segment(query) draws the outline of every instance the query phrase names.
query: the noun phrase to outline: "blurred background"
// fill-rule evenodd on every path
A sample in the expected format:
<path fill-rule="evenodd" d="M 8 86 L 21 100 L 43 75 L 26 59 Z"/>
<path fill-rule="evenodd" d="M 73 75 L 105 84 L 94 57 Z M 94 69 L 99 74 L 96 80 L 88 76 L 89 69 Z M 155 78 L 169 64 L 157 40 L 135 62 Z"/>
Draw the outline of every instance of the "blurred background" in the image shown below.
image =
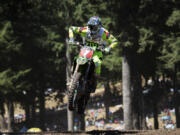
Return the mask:
<path fill-rule="evenodd" d="M 68 28 L 71 26 L 85 26 L 88 20 L 92 16 L 99 16 L 105 28 L 119 40 L 119 46 L 113 49 L 110 55 L 105 55 L 103 59 L 102 71 L 101 75 L 103 79 L 99 82 L 97 91 L 92 94 L 85 113 L 85 130 L 101 129 L 102 130 L 125 130 L 126 128 L 123 111 L 126 106 L 123 105 L 123 96 L 122 83 L 126 77 L 122 77 L 122 73 L 126 70 L 122 70 L 123 62 L 123 58 L 127 58 L 129 66 L 126 69 L 130 71 L 130 76 L 131 98 L 127 99 L 132 103 L 131 112 L 131 129 L 153 129 L 164 128 L 172 129 L 180 127 L 180 113 L 179 109 L 180 101 L 180 20 L 180 2 L 177 0 L 163 0 L 159 1 L 151 0 L 115 0 L 111 1 L 99 0 L 21 0 L 7 0 L 5 1 L 0 1 L 0 131 L 25 131 L 32 127 L 37 127 L 44 131 L 63 131 L 67 130 L 67 108 L 66 85 L 68 74 L 67 67 L 70 67 L 74 56 L 78 55 L 78 48 L 74 47 L 67 48 L 65 42 L 68 37 Z M 75 114 L 74 119 L 74 130 L 79 130 L 79 119 Z"/>

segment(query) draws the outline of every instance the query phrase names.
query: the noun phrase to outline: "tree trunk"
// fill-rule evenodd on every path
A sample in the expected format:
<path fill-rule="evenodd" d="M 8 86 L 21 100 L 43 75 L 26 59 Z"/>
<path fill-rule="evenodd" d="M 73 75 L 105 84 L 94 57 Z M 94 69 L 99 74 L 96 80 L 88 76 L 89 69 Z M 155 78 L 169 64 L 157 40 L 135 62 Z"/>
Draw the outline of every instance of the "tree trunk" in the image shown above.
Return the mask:
<path fill-rule="evenodd" d="M 138 69 L 136 67 L 135 63 L 132 64 L 133 68 L 132 66 L 133 69 L 131 70 L 132 74 L 131 77 L 132 75 L 131 79 L 132 77 L 131 83 L 132 81 L 132 106 L 133 110 L 132 108 L 133 118 L 133 129 L 139 130 L 141 126 L 141 122 L 142 110 L 141 112 L 142 105 L 141 101 L 142 97 L 141 86 L 141 78 L 139 73 L 138 75 Z M 135 59 L 132 61 L 136 61 Z"/>
<path fill-rule="evenodd" d="M 69 84 L 71 79 L 71 56 L 69 51 L 70 47 L 68 43 L 68 41 L 66 38 L 66 63 L 67 61 L 66 66 L 66 80 L 67 86 L 66 87 L 68 92 L 69 88 Z M 67 119 L 68 123 L 68 131 L 73 131 L 74 130 L 73 126 L 74 128 L 74 116 L 73 112 L 68 109 L 68 106 L 67 108 L 67 115 L 68 121 Z"/>
<path fill-rule="evenodd" d="M 156 106 L 157 102 L 155 101 L 153 101 L 153 110 L 154 124 L 154 128 L 157 129 L 159 128 L 158 117 L 158 113 L 157 104 Z"/>
<path fill-rule="evenodd" d="M 74 113 L 67 108 L 67 112 L 68 122 L 68 131 L 74 131 Z"/>
<path fill-rule="evenodd" d="M 143 130 L 147 130 L 148 129 L 146 121 L 146 116 L 145 105 L 144 96 L 142 92 L 142 100 L 141 98 L 142 106 L 142 120 L 141 118 L 142 122 L 141 129 Z"/>
<path fill-rule="evenodd" d="M 43 131 L 45 129 L 44 122 L 45 124 L 45 119 L 44 121 L 45 115 L 45 101 L 44 88 L 40 91 L 39 99 L 40 105 L 39 107 L 40 111 L 39 115 L 40 113 L 39 117 L 40 121 L 40 127 Z"/>
<path fill-rule="evenodd" d="M 109 119 L 109 112 L 110 100 L 107 100 L 111 97 L 109 97 L 110 95 L 110 91 L 109 80 L 107 80 L 104 85 L 105 89 L 104 96 L 104 101 L 106 113 L 106 121 L 109 121 L 110 117 Z"/>
<path fill-rule="evenodd" d="M 123 54 L 122 71 L 122 77 L 123 83 L 122 81 L 123 93 L 123 99 L 124 115 L 125 129 L 128 130 L 129 130 L 133 129 L 132 122 L 132 104 L 131 97 L 132 99 L 131 92 L 131 82 L 130 65 L 130 58 L 128 53 L 126 52 L 128 51 L 123 50 Z"/>
<path fill-rule="evenodd" d="M 177 66 L 175 62 L 174 67 L 174 77 L 173 81 L 174 93 L 174 103 L 176 118 L 176 127 L 179 128 L 180 128 L 180 112 L 179 108 L 178 95 L 176 85 L 177 75 L 176 77 L 177 71 Z"/>
<path fill-rule="evenodd" d="M 0 106 L 0 127 L 2 130 L 2 131 L 6 129 L 6 124 L 4 115 L 5 113 L 4 105 L 1 101 Z"/>
<path fill-rule="evenodd" d="M 14 111 L 13 102 L 9 101 L 7 102 L 8 114 L 8 132 L 13 132 L 13 128 L 14 116 Z"/>
<path fill-rule="evenodd" d="M 26 103 L 24 105 L 25 110 L 26 122 L 26 126 L 30 123 L 28 123 L 30 120 L 30 105 Z"/>
<path fill-rule="evenodd" d="M 133 107 L 132 111 L 133 115 L 133 129 L 139 130 L 140 128 L 140 117 L 141 119 L 140 112 L 140 105 L 139 107 L 140 103 L 139 105 L 140 96 L 138 92 L 140 91 L 136 89 L 136 90 L 133 91 L 133 105 L 132 103 Z"/>
<path fill-rule="evenodd" d="M 31 125 L 36 123 L 37 119 L 36 112 L 35 113 L 36 109 L 36 103 L 35 98 L 33 98 L 32 103 L 30 107 L 30 120 L 31 124 L 30 122 Z"/>

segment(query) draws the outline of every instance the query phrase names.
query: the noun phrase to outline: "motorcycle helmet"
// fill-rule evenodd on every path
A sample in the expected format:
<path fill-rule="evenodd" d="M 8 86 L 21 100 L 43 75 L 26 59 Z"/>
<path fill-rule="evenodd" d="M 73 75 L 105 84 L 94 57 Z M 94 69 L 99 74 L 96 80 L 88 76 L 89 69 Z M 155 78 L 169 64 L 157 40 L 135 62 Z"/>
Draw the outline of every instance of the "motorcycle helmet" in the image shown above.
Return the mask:
<path fill-rule="evenodd" d="M 90 18 L 87 24 L 88 27 L 91 33 L 92 34 L 96 34 L 102 26 L 101 19 L 99 17 L 95 16 L 94 16 Z"/>

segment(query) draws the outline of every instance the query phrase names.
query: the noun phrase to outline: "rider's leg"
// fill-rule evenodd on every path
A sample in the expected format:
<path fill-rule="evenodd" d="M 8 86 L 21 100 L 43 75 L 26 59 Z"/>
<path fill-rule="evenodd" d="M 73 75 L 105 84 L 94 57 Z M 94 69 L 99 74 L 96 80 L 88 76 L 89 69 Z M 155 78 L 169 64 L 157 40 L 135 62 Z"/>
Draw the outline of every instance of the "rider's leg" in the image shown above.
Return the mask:
<path fill-rule="evenodd" d="M 103 52 L 99 52 L 95 53 L 95 55 L 93 56 L 93 60 L 95 65 L 95 70 L 93 74 L 92 79 L 91 92 L 95 92 L 97 84 L 98 79 L 100 78 L 101 69 L 102 59 L 101 61 L 102 53 Z"/>
<path fill-rule="evenodd" d="M 95 63 L 96 67 L 95 65 L 95 72 L 93 73 L 93 77 L 91 78 L 93 78 L 92 82 L 93 82 L 92 88 L 92 92 L 95 92 L 97 85 L 97 83 L 100 77 L 101 69 L 101 64 L 99 63 Z"/>

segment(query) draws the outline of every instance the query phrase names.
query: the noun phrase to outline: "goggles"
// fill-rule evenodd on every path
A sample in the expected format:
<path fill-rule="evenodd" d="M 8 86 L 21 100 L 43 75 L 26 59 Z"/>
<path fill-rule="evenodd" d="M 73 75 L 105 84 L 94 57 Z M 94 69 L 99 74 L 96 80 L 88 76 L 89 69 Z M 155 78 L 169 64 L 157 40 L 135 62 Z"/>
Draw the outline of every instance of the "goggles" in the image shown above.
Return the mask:
<path fill-rule="evenodd" d="M 97 31 L 98 30 L 98 26 L 94 25 L 88 25 L 89 29 L 92 31 Z"/>

